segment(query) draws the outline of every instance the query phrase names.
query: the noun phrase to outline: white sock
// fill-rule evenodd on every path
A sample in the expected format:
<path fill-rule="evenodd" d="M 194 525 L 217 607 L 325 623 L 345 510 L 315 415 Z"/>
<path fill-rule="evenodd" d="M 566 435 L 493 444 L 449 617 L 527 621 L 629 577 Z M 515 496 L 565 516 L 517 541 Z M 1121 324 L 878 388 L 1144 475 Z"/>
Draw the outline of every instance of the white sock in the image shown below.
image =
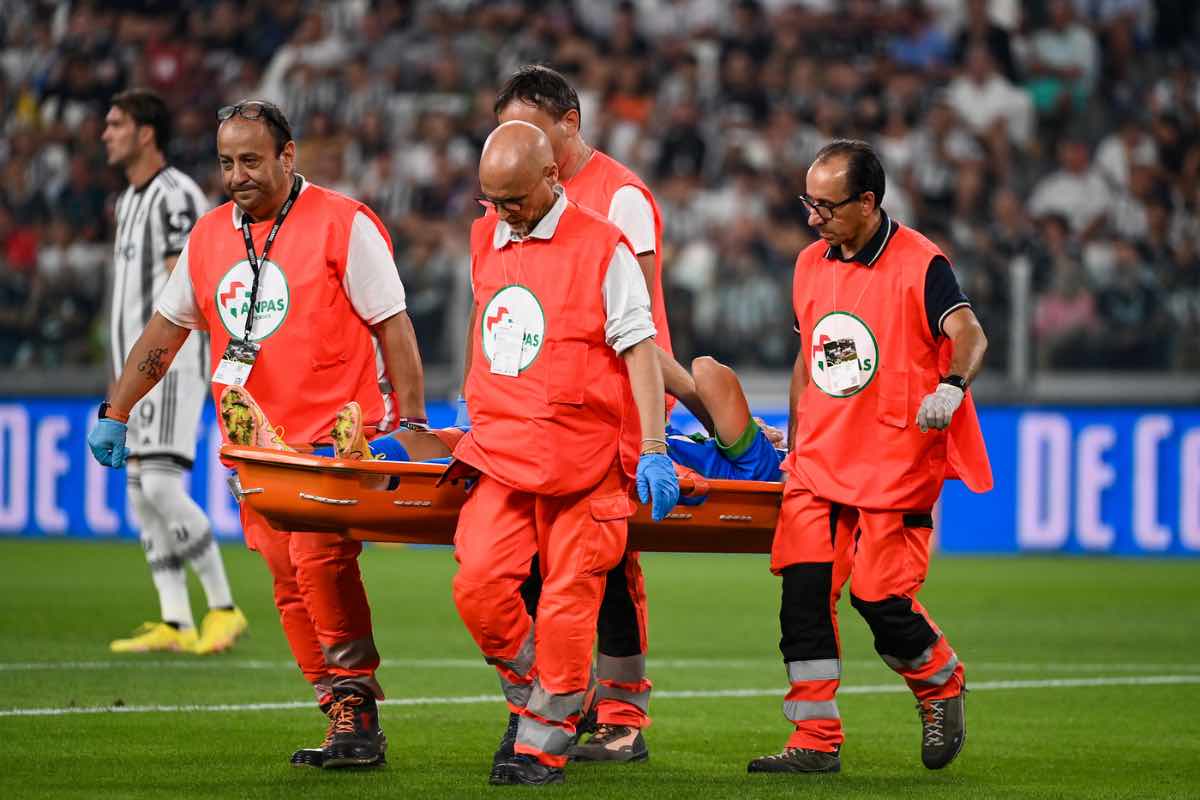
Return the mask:
<path fill-rule="evenodd" d="M 191 609 L 183 563 L 173 552 L 173 537 L 169 534 L 165 522 L 147 499 L 138 479 L 131 471 L 128 488 L 131 504 L 139 523 L 141 540 L 153 582 L 159 597 L 161 618 L 165 622 L 173 623 L 182 628 L 193 628 L 195 624 Z"/>
<path fill-rule="evenodd" d="M 174 543 L 173 551 L 181 563 L 190 564 L 203 585 L 209 608 L 223 608 L 233 606 L 231 591 L 217 544 L 213 536 L 209 520 L 185 489 L 183 470 L 172 462 L 156 461 L 142 466 L 142 491 L 164 522 Z"/>

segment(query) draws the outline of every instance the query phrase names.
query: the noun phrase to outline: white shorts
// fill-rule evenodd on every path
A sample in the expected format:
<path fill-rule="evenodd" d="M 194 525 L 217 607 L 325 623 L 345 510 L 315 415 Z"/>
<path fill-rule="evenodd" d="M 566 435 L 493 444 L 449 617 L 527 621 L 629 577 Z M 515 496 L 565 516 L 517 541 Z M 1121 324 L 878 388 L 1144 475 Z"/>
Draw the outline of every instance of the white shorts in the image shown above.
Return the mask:
<path fill-rule="evenodd" d="M 179 462 L 189 469 L 194 461 L 201 413 L 209 394 L 208 365 L 208 337 L 200 332 L 192 332 L 180 349 L 165 376 L 133 409 L 130 415 L 127 443 L 131 457 L 142 458 L 164 457 Z"/>

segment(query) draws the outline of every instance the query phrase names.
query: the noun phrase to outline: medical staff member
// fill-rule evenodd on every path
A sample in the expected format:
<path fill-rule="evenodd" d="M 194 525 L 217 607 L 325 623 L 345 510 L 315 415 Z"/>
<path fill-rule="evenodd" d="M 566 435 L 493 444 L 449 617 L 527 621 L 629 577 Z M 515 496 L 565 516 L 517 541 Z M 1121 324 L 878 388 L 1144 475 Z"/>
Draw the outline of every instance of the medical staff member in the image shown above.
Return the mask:
<path fill-rule="evenodd" d="M 490 783 L 559 783 L 589 684 L 592 651 L 605 576 L 625 552 L 631 481 L 635 476 L 641 502 L 653 502 L 653 518 L 662 519 L 678 499 L 678 484 L 665 446 L 663 384 L 646 286 L 626 237 L 609 221 L 572 203 L 561 188 L 550 142 L 540 129 L 524 121 L 502 123 L 486 141 L 478 171 L 484 200 L 496 210 L 473 224 L 471 239 L 473 334 L 465 390 L 473 426 L 454 450 L 455 459 L 481 473 L 461 512 L 454 543 L 459 570 L 454 580 L 454 596 L 460 615 L 488 661 L 498 668 L 510 711 L 520 715 L 513 756 L 493 764 Z M 543 581 L 535 628 L 518 591 L 537 554 Z"/>
<path fill-rule="evenodd" d="M 419 354 L 386 230 L 376 215 L 362 203 L 308 182 L 294 171 L 296 145 L 283 112 L 274 104 L 250 101 L 218 110 L 218 158 L 225 189 L 232 200 L 203 215 L 195 224 L 145 331 L 133 346 L 115 388 L 100 410 L 101 421 L 88 440 L 99 462 L 119 468 L 126 457 L 124 417 L 163 376 L 192 329 L 206 329 L 211 337 L 213 395 L 220 396 L 226 386 L 245 386 L 283 429 L 289 445 L 306 446 L 325 438 L 348 395 L 355 398 L 374 427 L 390 426 L 393 412 L 379 387 L 377 346 L 396 393 L 402 424 L 424 424 L 423 381 Z M 274 579 L 275 600 L 291 650 L 330 722 L 323 746 L 296 751 L 292 764 L 331 768 L 384 763 L 386 744 L 375 703 L 383 694 L 374 674 L 380 659 L 373 640 L 370 611 L 356 560 L 362 546 L 332 534 L 293 535 L 275 529 L 243 505 L 242 520 L 247 546 L 263 555 Z M 224 417 L 234 418 L 237 408 L 219 408 Z"/>
<path fill-rule="evenodd" d="M 771 570 L 782 578 L 781 647 L 790 684 L 783 708 L 794 729 L 782 752 L 750 761 L 749 772 L 838 772 L 843 734 L 836 698 L 842 667 L 835 611 L 843 584 L 851 580 L 851 603 L 872 629 L 877 652 L 906 682 L 918 700 L 923 764 L 932 770 L 944 767 L 956 757 L 965 741 L 964 669 L 952 646 L 916 598 L 928 570 L 933 508 L 946 477 L 960 477 L 974 492 L 990 490 L 993 480 L 973 404 L 966 390 L 980 369 L 988 342 L 944 255 L 924 235 L 891 219 L 882 208 L 886 176 L 869 143 L 839 139 L 821 149 L 807 173 L 805 204 L 820 239 L 801 252 L 795 266 L 793 302 L 801 344 L 791 381 L 790 454 L 784 464 L 786 484 L 771 556 Z"/>
<path fill-rule="evenodd" d="M 493 106 L 499 122 L 522 120 L 541 128 L 550 142 L 561 183 L 571 201 L 611 220 L 624 234 L 641 269 L 650 297 L 656 344 L 670 356 L 672 351 L 662 284 L 662 217 L 652 192 L 632 170 L 589 144 L 582 135 L 578 93 L 560 73 L 543 65 L 527 65 L 511 75 L 498 94 Z M 652 685 L 645 671 L 648 614 L 644 577 L 637 552 L 628 552 L 610 572 L 600 613 L 598 633 L 596 727 L 588 740 L 571 747 L 572 760 L 623 762 L 643 760 L 649 755 L 641 730 L 649 725 L 648 707 Z M 536 576 L 524 589 L 526 597 L 537 597 Z M 510 718 L 510 729 L 500 750 L 510 749 L 514 719 Z M 675 400 L 667 396 L 668 413 Z"/>

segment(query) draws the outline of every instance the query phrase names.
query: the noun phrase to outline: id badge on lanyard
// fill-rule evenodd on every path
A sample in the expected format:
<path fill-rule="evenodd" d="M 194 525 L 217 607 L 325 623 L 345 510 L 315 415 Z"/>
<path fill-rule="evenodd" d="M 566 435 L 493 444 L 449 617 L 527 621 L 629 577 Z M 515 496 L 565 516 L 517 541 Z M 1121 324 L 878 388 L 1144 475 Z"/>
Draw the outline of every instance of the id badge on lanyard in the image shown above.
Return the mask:
<path fill-rule="evenodd" d="M 495 374 L 511 377 L 515 377 L 519 375 L 525 332 L 524 326 L 510 318 L 494 326 L 494 347 L 490 371 Z"/>
<path fill-rule="evenodd" d="M 248 260 L 254 276 L 250 294 L 243 338 L 230 340 L 212 377 L 213 382 L 225 385 L 244 386 L 248 380 L 262 346 L 251 340 L 262 263 L 266 262 L 272 245 L 297 198 L 302 184 L 300 177 L 295 176 L 290 194 L 281 208 L 267 237 L 261 259 L 256 255 L 249 223 L 243 213 L 241 226 Z"/>
<path fill-rule="evenodd" d="M 254 342 L 236 339 L 231 339 L 212 377 L 213 382 L 226 385 L 239 386 L 244 386 L 254 365 L 260 349 L 260 345 Z"/>
<path fill-rule="evenodd" d="M 826 342 L 823 346 L 826 367 L 832 391 L 845 393 L 858 389 L 860 385 L 860 372 L 858 356 L 854 339 L 850 338 L 843 338 Z"/>

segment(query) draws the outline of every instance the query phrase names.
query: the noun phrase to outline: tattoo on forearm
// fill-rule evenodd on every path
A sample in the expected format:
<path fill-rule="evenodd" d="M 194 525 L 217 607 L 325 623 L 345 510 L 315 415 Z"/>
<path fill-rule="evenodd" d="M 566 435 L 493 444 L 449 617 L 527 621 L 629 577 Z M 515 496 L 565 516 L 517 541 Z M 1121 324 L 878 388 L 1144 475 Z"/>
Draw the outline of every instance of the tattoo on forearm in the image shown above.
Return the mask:
<path fill-rule="evenodd" d="M 166 366 L 163 362 L 163 357 L 167 352 L 167 348 L 163 347 L 159 347 L 150 349 L 143 361 L 138 366 L 138 371 L 144 374 L 152 380 L 156 381 L 162 378 L 166 371 Z"/>

